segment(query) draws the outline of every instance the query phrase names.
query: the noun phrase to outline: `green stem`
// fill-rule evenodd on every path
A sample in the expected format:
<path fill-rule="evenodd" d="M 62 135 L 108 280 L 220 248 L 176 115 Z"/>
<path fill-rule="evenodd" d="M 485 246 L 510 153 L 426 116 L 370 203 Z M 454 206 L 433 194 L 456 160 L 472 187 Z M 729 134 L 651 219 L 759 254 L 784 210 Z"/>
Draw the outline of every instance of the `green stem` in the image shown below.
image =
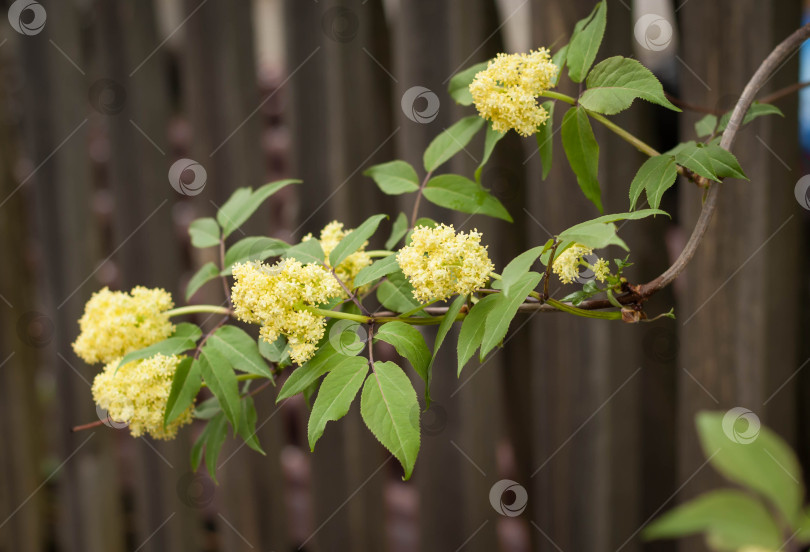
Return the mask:
<path fill-rule="evenodd" d="M 439 301 L 439 299 L 435 299 L 427 303 L 422 304 L 415 308 L 400 315 L 399 318 L 407 318 L 413 315 L 422 310 L 426 307 L 431 305 Z"/>
<path fill-rule="evenodd" d="M 618 320 L 622 318 L 621 312 L 592 311 L 580 309 L 553 299 L 549 298 L 546 302 L 561 311 L 583 317 L 592 318 L 611 320 Z"/>
<path fill-rule="evenodd" d="M 298 308 L 323 316 L 333 318 L 350 320 L 362 323 L 367 323 L 371 321 L 371 318 L 363 315 L 349 313 L 338 311 L 322 309 L 306 305 L 303 305 Z"/>
<path fill-rule="evenodd" d="M 166 314 L 170 317 L 196 313 L 212 313 L 231 314 L 231 311 L 228 307 L 212 305 L 189 305 L 191 306 L 180 307 L 166 311 Z"/>
<path fill-rule="evenodd" d="M 255 374 L 241 374 L 236 376 L 236 381 L 244 381 L 256 379 L 261 379 L 266 377 Z M 200 387 L 207 387 L 207 383 L 203 381 Z"/>
<path fill-rule="evenodd" d="M 642 152 L 651 157 L 660 155 L 660 153 L 652 147 L 601 114 L 585 109 L 588 115 L 601 123 L 624 140 L 632 145 Z M 567 95 L 550 91 L 546 91 L 541 96 L 562 101 L 571 105 L 577 105 L 577 99 Z"/>
<path fill-rule="evenodd" d="M 369 251 L 365 251 L 370 257 L 374 258 L 383 257 L 387 257 L 395 253 L 396 252 L 385 250 L 373 250 Z"/>

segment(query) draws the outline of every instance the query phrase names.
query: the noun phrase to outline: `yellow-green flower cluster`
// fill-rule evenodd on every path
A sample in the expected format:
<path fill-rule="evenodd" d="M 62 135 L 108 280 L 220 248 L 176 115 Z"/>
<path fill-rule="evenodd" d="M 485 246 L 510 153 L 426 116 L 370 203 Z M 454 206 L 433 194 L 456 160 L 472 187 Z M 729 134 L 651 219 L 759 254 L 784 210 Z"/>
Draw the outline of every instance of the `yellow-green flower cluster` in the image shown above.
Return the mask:
<path fill-rule="evenodd" d="M 109 291 L 106 287 L 94 294 L 85 306 L 85 311 L 79 322 L 81 331 L 73 346 L 75 353 L 86 362 L 92 364 L 98 362 L 108 363 L 132 351 L 146 347 L 164 339 L 175 331 L 166 312 L 174 306 L 171 295 L 163 289 L 151 289 L 139 286 L 132 289 L 130 293 Z"/>
<path fill-rule="evenodd" d="M 127 422 L 132 436 L 138 437 L 146 433 L 157 439 L 170 439 L 175 437 L 179 428 L 191 422 L 193 406 L 191 406 L 173 421 L 164 427 L 163 422 L 166 405 L 170 393 L 173 376 L 182 357 L 157 354 L 152 357 L 127 363 L 116 370 L 120 359 L 113 359 L 95 378 L 92 388 L 93 398 L 97 405 L 107 410 L 109 417 L 116 422 Z"/>
<path fill-rule="evenodd" d="M 594 273 L 595 279 L 601 282 L 605 282 L 610 274 L 608 261 L 600 258 L 591 266 L 582 258 L 593 253 L 592 249 L 580 244 L 575 244 L 563 251 L 555 260 L 552 267 L 554 273 L 558 275 L 562 283 L 572 283 L 580 277 L 580 267 L 589 266 Z"/>
<path fill-rule="evenodd" d="M 365 250 L 368 244 L 367 240 L 358 250 L 350 255 L 337 267 L 335 267 L 335 272 L 338 277 L 350 290 L 354 289 L 353 282 L 355 277 L 359 271 L 372 263 L 372 259 Z M 345 230 L 343 223 L 336 221 L 332 221 L 323 228 L 320 234 L 320 241 L 322 249 L 325 255 L 325 264 L 330 267 L 329 256 L 334 248 L 338 245 L 342 239 L 352 231 L 351 229 Z M 309 233 L 302 241 L 306 241 L 313 238 Z"/>
<path fill-rule="evenodd" d="M 234 264 L 233 271 L 235 283 L 232 289 L 232 298 L 235 314 L 240 320 L 261 325 L 260 336 L 268 342 L 274 342 L 281 333 L 287 337 L 290 348 L 290 357 L 296 363 L 303 364 L 315 353 L 318 341 L 323 337 L 326 321 L 324 317 L 308 311 L 304 306 L 317 306 L 343 294 L 340 284 L 325 268 L 315 264 L 303 265 L 295 259 L 285 259 L 271 266 L 260 262 Z"/>
<path fill-rule="evenodd" d="M 475 106 L 482 118 L 492 121 L 492 129 L 503 133 L 513 128 L 519 135 L 530 136 L 548 119 L 548 112 L 537 101 L 537 97 L 550 88 L 559 68 L 551 61 L 548 49 L 541 48 L 528 54 L 498 54 L 496 58 L 490 61 L 486 69 L 478 73 L 469 87 Z"/>
<path fill-rule="evenodd" d="M 474 230 L 467 234 L 462 232 L 456 233 L 453 227 L 442 224 L 434 228 L 419 226 L 414 229 L 409 245 L 401 249 L 397 255 L 397 260 L 403 272 L 414 288 L 413 296 L 421 302 L 445 299 L 455 294 L 464 295 L 469 294 L 486 283 L 494 267 L 488 256 L 486 247 L 480 244 L 481 234 Z"/>

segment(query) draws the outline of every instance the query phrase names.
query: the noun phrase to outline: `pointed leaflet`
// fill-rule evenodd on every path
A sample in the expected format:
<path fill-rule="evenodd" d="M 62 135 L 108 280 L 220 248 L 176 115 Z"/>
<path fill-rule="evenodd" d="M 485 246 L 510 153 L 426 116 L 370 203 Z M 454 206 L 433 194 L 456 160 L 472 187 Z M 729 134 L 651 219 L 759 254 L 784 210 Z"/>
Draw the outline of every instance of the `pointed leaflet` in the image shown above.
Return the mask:
<path fill-rule="evenodd" d="M 697 417 L 697 426 L 703 451 L 715 469 L 731 481 L 753 490 L 770 499 L 789 522 L 795 521 L 799 516 L 804 495 L 800 465 L 793 451 L 780 437 L 766 427 L 759 428 L 759 433 L 750 435 L 753 412 L 741 409 L 737 412 L 700 412 Z M 742 421 L 741 430 L 737 423 Z"/>
<path fill-rule="evenodd" d="M 630 185 L 630 210 L 634 209 L 642 190 L 646 190 L 646 194 L 651 207 L 658 208 L 663 193 L 674 184 L 677 176 L 677 168 L 674 157 L 667 155 L 653 156 L 642 164 Z"/>
<path fill-rule="evenodd" d="M 371 177 L 380 189 L 380 190 L 389 195 L 396 195 L 413 192 L 419 190 L 419 182 L 417 174 L 413 167 L 409 163 L 399 160 L 389 162 L 373 166 L 363 172 L 363 175 Z"/>
<path fill-rule="evenodd" d="M 494 130 L 491 125 L 487 125 L 486 129 L 484 149 L 482 159 L 475 172 L 475 180 L 480 186 L 481 180 L 481 175 L 483 168 L 490 158 L 495 146 L 506 134 L 505 132 L 499 132 Z"/>
<path fill-rule="evenodd" d="M 367 362 L 361 358 L 362 362 L 344 362 L 327 374 L 321 385 L 316 399 L 313 405 L 308 424 L 308 438 L 310 449 L 314 450 L 315 444 L 322 435 L 328 422 L 338 420 L 347 414 L 354 399 L 361 387 L 369 370 Z"/>
<path fill-rule="evenodd" d="M 548 245 L 533 248 L 515 257 L 503 270 L 501 276 L 501 288 L 504 294 L 509 294 L 513 286 L 519 282 L 522 277 L 526 274 L 534 263 L 542 253 L 548 249 Z"/>
<path fill-rule="evenodd" d="M 679 145 L 675 150 L 675 158 L 677 163 L 710 180 L 719 181 L 710 156 L 704 144 L 692 141 Z"/>
<path fill-rule="evenodd" d="M 261 448 L 257 434 L 256 424 L 257 418 L 257 413 L 253 399 L 250 395 L 246 395 L 242 401 L 242 415 L 238 429 L 238 433 L 249 447 L 262 455 L 266 455 L 265 451 Z"/>
<path fill-rule="evenodd" d="M 385 245 L 386 249 L 391 249 L 398 244 L 398 242 L 406 235 L 408 228 L 408 217 L 403 213 L 401 211 L 392 226 L 391 234 Z"/>
<path fill-rule="evenodd" d="M 264 201 L 282 188 L 290 184 L 299 183 L 301 180 L 287 179 L 267 184 L 254 191 L 250 188 L 238 188 L 231 196 L 219 209 L 217 213 L 217 222 L 222 226 L 224 238 L 226 237 L 248 220 Z"/>
<path fill-rule="evenodd" d="M 284 258 L 293 258 L 303 264 L 308 264 L 313 263 L 320 264 L 324 262 L 324 253 L 319 240 L 312 238 L 289 248 L 283 255 Z"/>
<path fill-rule="evenodd" d="M 382 340 L 394 346 L 397 352 L 408 360 L 422 379 L 427 383 L 427 370 L 431 360 L 431 354 L 420 331 L 411 325 L 403 322 L 396 321 L 382 324 L 374 336 L 375 341 Z"/>
<path fill-rule="evenodd" d="M 715 144 L 708 144 L 706 149 L 711 159 L 712 165 L 717 175 L 722 178 L 736 178 L 749 180 L 742 170 L 735 156 L 730 152 Z"/>
<path fill-rule="evenodd" d="M 198 362 L 205 382 L 208 387 L 217 398 L 224 413 L 234 428 L 238 428 L 240 423 L 241 411 L 238 383 L 236 376 L 230 363 L 226 357 L 215 348 L 207 344 L 200 351 Z"/>
<path fill-rule="evenodd" d="M 572 81 L 579 83 L 584 79 L 594 61 L 604 35 L 606 24 L 606 14 L 607 8 L 605 0 L 599 2 L 589 16 L 581 20 L 576 24 L 569 44 L 567 48 L 566 61 L 569 67 L 569 76 Z"/>
<path fill-rule="evenodd" d="M 367 219 L 359 226 L 343 238 L 334 248 L 330 254 L 329 259 L 331 267 L 337 267 L 350 255 L 358 250 L 374 233 L 382 220 L 389 217 L 387 215 L 381 214 L 371 216 Z"/>
<path fill-rule="evenodd" d="M 771 104 L 754 101 L 743 118 L 742 124 L 744 125 L 761 116 L 773 114 L 784 117 L 784 115 L 779 108 Z M 730 119 L 732 112 L 727 112 L 721 117 L 717 131 L 719 133 L 725 129 Z"/>
<path fill-rule="evenodd" d="M 517 313 L 519 307 L 530 293 L 538 284 L 542 276 L 535 272 L 530 272 L 521 276 L 512 287 L 510 293 L 503 292 L 496 295 L 497 299 L 494 306 L 486 319 L 484 333 L 479 357 L 483 359 L 486 355 L 490 351 L 503 340 L 513 319 Z"/>
<path fill-rule="evenodd" d="M 436 137 L 429 145 L 423 154 L 423 162 L 426 171 L 432 172 L 464 148 L 484 124 L 484 119 L 475 115 L 461 119 Z"/>
<path fill-rule="evenodd" d="M 218 329 L 208 340 L 207 344 L 210 344 L 226 357 L 233 367 L 238 370 L 273 380 L 273 376 L 259 351 L 257 343 L 251 336 L 238 327 L 230 325 L 224 325 Z"/>
<path fill-rule="evenodd" d="M 410 479 L 420 446 L 420 438 L 419 417 L 412 414 L 419 410 L 417 395 L 408 378 L 398 366 L 391 362 L 375 362 L 372 374 L 366 379 L 361 396 L 361 414 L 364 421 L 374 435 L 402 464 L 404 471 L 404 480 Z"/>
<path fill-rule="evenodd" d="M 434 346 L 433 355 L 428 366 L 425 396 L 426 408 L 429 408 L 431 403 L 430 392 L 430 386 L 432 379 L 432 368 L 439 350 L 448 333 L 455 322 L 458 315 L 462 307 L 466 304 L 467 296 L 460 296 L 455 299 L 446 312 L 442 321 L 439 326 L 434 342 Z"/>
<path fill-rule="evenodd" d="M 604 215 L 589 221 L 585 221 L 569 228 L 559 234 L 558 239 L 563 246 L 573 243 L 578 243 L 594 249 L 600 249 L 609 245 L 617 245 L 629 251 L 626 244 L 616 234 L 617 230 L 614 223 L 619 220 L 635 220 L 658 214 L 669 215 L 664 211 L 653 209 L 643 209 L 631 212 Z M 548 263 L 548 255 L 544 254 L 540 257 L 544 264 Z M 558 247 L 555 258 L 563 251 L 563 247 Z"/>
<path fill-rule="evenodd" d="M 220 240 L 220 228 L 216 221 L 212 218 L 201 218 L 193 221 L 189 227 L 189 233 L 192 245 L 198 248 L 204 248 L 218 245 Z"/>
<path fill-rule="evenodd" d="M 666 99 L 661 83 L 655 76 L 637 60 L 616 56 L 602 61 L 592 69 L 587 78 L 587 84 L 588 88 L 579 99 L 579 103 L 586 109 L 607 115 L 613 115 L 628 108 L 637 97 L 675 111 L 682 111 Z"/>
<path fill-rule="evenodd" d="M 359 287 L 374 281 L 400 269 L 397 260 L 397 254 L 394 253 L 377 261 L 370 265 L 365 267 L 358 272 L 353 281 L 355 287 Z"/>
<path fill-rule="evenodd" d="M 541 105 L 548 113 L 548 118 L 545 124 L 541 125 L 536 134 L 536 138 L 540 155 L 542 167 L 542 179 L 546 179 L 551 169 L 553 156 L 553 119 L 555 102 L 551 101 L 547 101 Z"/>
<path fill-rule="evenodd" d="M 182 336 L 180 337 L 171 337 L 145 348 L 134 351 L 127 354 L 122 358 L 117 367 L 116 371 L 126 364 L 136 360 L 140 360 L 154 356 L 157 354 L 162 354 L 167 356 L 176 355 L 188 350 L 196 348 L 196 338 Z"/>
<path fill-rule="evenodd" d="M 463 321 L 459 335 L 457 346 L 458 360 L 458 368 L 457 373 L 459 376 L 463 368 L 481 344 L 484 334 L 486 320 L 489 314 L 496 304 L 498 294 L 492 294 L 484 297 L 475 304 Z"/>
<path fill-rule="evenodd" d="M 192 406 L 201 386 L 202 382 L 199 365 L 195 360 L 190 357 L 185 357 L 179 363 L 174 374 L 170 391 L 167 401 L 164 413 L 164 426 L 175 419 L 188 408 Z"/>
<path fill-rule="evenodd" d="M 697 136 L 700 137 L 708 136 L 714 133 L 718 120 L 716 116 L 712 114 L 708 114 L 695 123 L 695 131 Z"/>
<path fill-rule="evenodd" d="M 277 403 L 298 393 L 302 392 L 319 379 L 323 375 L 344 363 L 357 364 L 367 361 L 362 357 L 352 356 L 338 353 L 329 341 L 323 344 L 312 358 L 303 365 L 294 370 L 282 387 L 277 398 Z M 348 352 L 354 352 L 350 348 Z"/>
<path fill-rule="evenodd" d="M 227 433 L 227 422 L 222 411 L 209 421 L 192 447 L 190 458 L 192 471 L 196 472 L 203 459 L 204 451 L 206 456 L 211 455 L 213 458 L 212 463 L 215 467 L 218 455 Z M 215 468 L 212 477 L 215 482 Z"/>
<path fill-rule="evenodd" d="M 429 180 L 423 191 L 424 198 L 439 206 L 465 213 L 486 215 L 512 222 L 512 218 L 499 200 L 478 184 L 460 175 L 449 174 L 437 176 Z"/>
<path fill-rule="evenodd" d="M 572 169 L 576 176 L 579 185 L 586 197 L 596 205 L 600 212 L 602 212 L 601 194 L 598 179 L 598 167 L 599 147 L 595 139 L 586 111 L 581 107 L 571 107 L 564 116 L 561 129 L 562 141 L 566 156 Z"/>
<path fill-rule="evenodd" d="M 704 533 L 716 545 L 722 545 L 724 550 L 749 549 L 775 550 L 782 547 L 782 538 L 772 516 L 760 501 L 738 490 L 721 490 L 705 494 L 666 513 L 646 527 L 641 535 L 646 539 L 654 539 L 683 537 L 697 533 Z"/>
<path fill-rule="evenodd" d="M 290 245 L 281 240 L 267 237 L 246 237 L 236 243 L 227 250 L 225 254 L 223 275 L 230 275 L 232 272 L 232 266 L 237 263 L 244 263 L 250 261 L 262 261 L 270 257 L 281 255 L 290 248 Z"/>
<path fill-rule="evenodd" d="M 448 91 L 450 95 L 458 104 L 466 106 L 472 104 L 473 100 L 469 88 L 476 74 L 486 69 L 489 62 L 485 61 L 474 65 L 455 74 L 450 80 L 448 87 Z"/>
<path fill-rule="evenodd" d="M 287 342 L 285 336 L 280 336 L 272 343 L 260 338 L 258 341 L 258 347 L 261 355 L 268 360 L 274 363 L 281 363 L 285 356 L 289 356 L 284 354 L 287 350 Z"/>
<path fill-rule="evenodd" d="M 188 282 L 185 296 L 187 301 L 193 296 L 195 292 L 201 288 L 207 282 L 218 277 L 220 272 L 218 267 L 212 262 L 208 262 L 197 271 Z"/>
<path fill-rule="evenodd" d="M 396 312 L 403 313 L 414 309 L 421 304 L 413 296 L 413 288 L 400 269 L 389 274 L 386 280 L 381 283 L 377 290 L 377 300 L 386 308 Z"/>

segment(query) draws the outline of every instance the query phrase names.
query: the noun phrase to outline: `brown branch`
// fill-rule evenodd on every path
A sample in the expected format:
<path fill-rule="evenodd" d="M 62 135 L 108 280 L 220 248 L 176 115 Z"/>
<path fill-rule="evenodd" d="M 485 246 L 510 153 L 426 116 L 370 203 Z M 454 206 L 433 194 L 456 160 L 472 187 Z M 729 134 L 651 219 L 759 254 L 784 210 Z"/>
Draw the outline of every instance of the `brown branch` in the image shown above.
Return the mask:
<path fill-rule="evenodd" d="M 686 110 L 707 114 L 710 114 L 718 116 L 722 115 L 724 111 L 717 109 L 708 108 L 689 103 L 665 92 L 664 94 L 669 101 L 675 105 Z"/>
<path fill-rule="evenodd" d="M 416 221 L 420 204 L 424 189 L 426 185 L 432 174 L 432 172 L 428 172 L 425 177 L 421 184 L 417 194 L 412 212 L 410 224 L 410 228 L 413 229 Z"/>

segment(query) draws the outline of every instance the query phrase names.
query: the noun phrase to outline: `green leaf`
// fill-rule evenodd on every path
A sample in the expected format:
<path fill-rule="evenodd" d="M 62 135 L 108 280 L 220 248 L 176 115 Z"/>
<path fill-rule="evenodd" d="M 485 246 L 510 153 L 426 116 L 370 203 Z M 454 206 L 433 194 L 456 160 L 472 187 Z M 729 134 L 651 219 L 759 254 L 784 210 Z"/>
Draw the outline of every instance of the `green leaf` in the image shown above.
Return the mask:
<path fill-rule="evenodd" d="M 674 184 L 677 177 L 677 168 L 674 157 L 667 155 L 653 156 L 642 164 L 630 185 L 630 210 L 634 209 L 642 190 L 646 190 L 647 199 L 652 208 L 658 208 L 664 192 Z"/>
<path fill-rule="evenodd" d="M 217 483 L 216 475 L 218 458 L 227 435 L 227 427 L 225 418 L 220 415 L 209 422 L 209 426 L 211 426 L 211 432 L 206 436 L 205 445 L 205 462 L 208 473 L 214 482 Z"/>
<path fill-rule="evenodd" d="M 533 248 L 515 257 L 503 270 L 501 276 L 501 288 L 504 294 L 508 295 L 510 291 L 530 269 L 531 267 L 543 252 L 547 250 L 546 245 Z"/>
<path fill-rule="evenodd" d="M 344 237 L 334 248 L 331 252 L 329 260 L 332 267 L 337 267 L 350 255 L 358 250 L 376 231 L 380 223 L 384 219 L 389 217 L 384 214 L 372 215 L 359 226 Z"/>
<path fill-rule="evenodd" d="M 273 376 L 259 351 L 257 343 L 253 338 L 241 329 L 232 325 L 224 325 L 218 329 L 209 337 L 208 342 L 227 358 L 233 368 L 244 372 L 261 376 L 273 380 Z"/>
<path fill-rule="evenodd" d="M 164 426 L 174 420 L 191 406 L 192 406 L 202 384 L 202 380 L 198 363 L 190 357 L 185 357 L 179 363 L 174 374 L 170 391 L 167 401 L 164 413 Z"/>
<path fill-rule="evenodd" d="M 227 358 L 216 348 L 207 344 L 201 349 L 198 361 L 204 381 L 213 394 L 218 398 L 221 408 L 233 427 L 238 429 L 241 415 L 241 407 L 237 379 L 232 367 Z"/>
<path fill-rule="evenodd" d="M 225 434 L 227 433 L 226 421 L 223 414 L 220 412 L 207 424 L 194 444 L 191 451 L 191 463 L 192 471 L 196 472 L 202 462 L 204 451 L 211 454 L 214 458 L 213 464 L 216 464 L 216 458 L 219 454 L 219 450 L 214 450 L 209 446 L 209 442 L 213 442 L 214 446 L 218 442 L 224 443 Z M 218 436 L 221 432 L 222 436 Z"/>
<path fill-rule="evenodd" d="M 545 124 L 541 125 L 538 130 L 536 136 L 542 167 L 542 179 L 546 179 L 551 169 L 553 157 L 553 118 L 555 102 L 551 101 L 546 101 L 541 105 L 548 113 L 548 118 Z"/>
<path fill-rule="evenodd" d="M 749 180 L 742 170 L 735 156 L 730 152 L 717 145 L 709 144 L 705 148 L 711 159 L 712 165 L 718 177 L 725 178 L 729 177 Z"/>
<path fill-rule="evenodd" d="M 691 141 L 680 145 L 675 154 L 675 158 L 677 163 L 691 170 L 697 174 L 704 177 L 719 182 L 719 178 L 715 171 L 709 152 L 704 144 Z"/>
<path fill-rule="evenodd" d="M 400 212 L 393 224 L 391 234 L 384 246 L 389 250 L 395 247 L 408 231 L 408 218 L 404 213 Z"/>
<path fill-rule="evenodd" d="M 226 237 L 248 220 L 264 201 L 281 189 L 291 184 L 300 183 L 301 180 L 287 179 L 266 184 L 254 191 L 250 188 L 238 188 L 231 196 L 219 209 L 217 215 L 217 220 L 223 229 L 223 235 Z"/>
<path fill-rule="evenodd" d="M 524 274 L 512 285 L 509 294 L 505 291 L 496 295 L 495 304 L 486 319 L 484 333 L 479 357 L 482 361 L 487 353 L 500 343 L 506 335 L 509 327 L 519 308 L 528 295 L 538 285 L 542 275 L 535 272 L 529 272 Z"/>
<path fill-rule="evenodd" d="M 569 67 L 569 77 L 575 82 L 579 83 L 584 79 L 594 61 L 604 35 L 606 24 L 606 15 L 607 7 L 605 1 L 600 1 L 589 16 L 579 21 L 575 26 L 567 51 L 566 60 Z"/>
<path fill-rule="evenodd" d="M 743 125 L 750 123 L 753 120 L 761 116 L 768 115 L 778 115 L 784 118 L 784 115 L 780 109 L 771 104 L 754 101 L 743 118 Z M 730 110 L 721 117 L 717 131 L 719 133 L 725 130 L 730 119 L 732 113 Z"/>
<path fill-rule="evenodd" d="M 381 283 L 377 290 L 377 299 L 384 307 L 395 312 L 403 313 L 412 310 L 421 304 L 413 297 L 413 288 L 400 269 L 389 274 L 386 280 Z"/>
<path fill-rule="evenodd" d="M 209 420 L 222 411 L 217 398 L 215 397 L 210 397 L 195 407 L 193 414 L 195 419 Z"/>
<path fill-rule="evenodd" d="M 765 427 L 758 427 L 759 419 L 749 410 L 738 407 L 727 412 L 699 412 L 696 421 L 702 447 L 714 468 L 729 480 L 753 490 L 770 499 L 790 523 L 794 523 L 800 516 L 804 493 L 800 465 L 793 451 L 777 434 Z"/>
<path fill-rule="evenodd" d="M 236 243 L 227 250 L 225 254 L 223 275 L 230 275 L 232 272 L 232 266 L 237 263 L 245 263 L 251 261 L 262 261 L 270 257 L 282 255 L 290 248 L 290 245 L 283 241 L 278 239 L 266 237 L 246 237 Z"/>
<path fill-rule="evenodd" d="M 326 342 L 310 360 L 292 372 L 280 391 L 276 403 L 304 391 L 308 387 L 325 374 L 345 362 L 352 363 L 366 363 L 366 358 L 338 353 L 330 343 Z"/>
<path fill-rule="evenodd" d="M 485 323 L 488 316 L 496 304 L 498 294 L 492 294 L 486 296 L 480 300 L 473 306 L 468 315 L 464 318 L 459 335 L 457 346 L 458 358 L 458 375 L 460 375 L 463 368 L 478 348 L 483 340 L 485 328 Z"/>
<path fill-rule="evenodd" d="M 482 159 L 475 172 L 475 180 L 480 186 L 481 180 L 481 175 L 483 168 L 490 158 L 495 146 L 506 134 L 505 132 L 499 132 L 494 130 L 491 125 L 487 125 L 486 129 L 484 149 Z"/>
<path fill-rule="evenodd" d="M 188 350 L 196 347 L 196 340 L 185 337 L 170 337 L 166 339 L 145 348 L 130 352 L 123 357 L 117 366 L 116 371 L 125 365 L 136 360 L 140 360 L 160 354 L 167 356 L 176 355 Z"/>
<path fill-rule="evenodd" d="M 653 209 L 644 209 L 631 212 L 603 215 L 592 220 L 583 222 L 571 227 L 558 235 L 559 242 L 565 246 L 571 243 L 578 243 L 590 248 L 599 249 L 612 245 L 617 245 L 629 251 L 626 244 L 617 236 L 615 222 L 621 220 L 635 220 L 658 214 L 669 215 L 664 211 Z M 555 258 L 563 252 L 564 248 L 558 248 Z M 547 256 L 541 256 L 544 264 L 548 263 Z"/>
<path fill-rule="evenodd" d="M 561 130 L 562 143 L 569 163 L 585 196 L 596 205 L 600 212 L 602 212 L 601 194 L 598 179 L 598 167 L 599 147 L 596 141 L 585 109 L 581 107 L 572 107 L 566 113 L 563 118 Z"/>
<path fill-rule="evenodd" d="M 405 373 L 393 362 L 375 362 L 373 373 L 366 378 L 361 397 L 361 415 L 367 426 L 378 440 L 400 461 L 404 470 L 404 480 L 410 479 L 420 446 L 420 432 L 418 416 L 414 419 L 413 412 L 420 409 L 416 393 Z"/>
<path fill-rule="evenodd" d="M 212 218 L 201 218 L 193 221 L 189 227 L 189 233 L 192 245 L 198 248 L 205 248 L 219 245 L 220 239 L 220 228 L 216 221 Z"/>
<path fill-rule="evenodd" d="M 284 336 L 280 336 L 272 343 L 260 338 L 258 341 L 258 346 L 260 354 L 266 359 L 274 363 L 281 363 L 287 354 L 287 342 Z"/>
<path fill-rule="evenodd" d="M 432 368 L 439 350 L 448 333 L 454 324 L 459 313 L 467 300 L 467 296 L 460 295 L 452 302 L 438 328 L 434 343 L 433 355 L 428 366 L 425 393 L 426 408 L 429 408 L 431 403 L 430 391 L 430 387 L 432 379 Z"/>
<path fill-rule="evenodd" d="M 423 191 L 424 198 L 439 206 L 465 213 L 486 215 L 512 222 L 512 218 L 501 202 L 478 184 L 460 175 L 447 174 L 438 176 L 429 180 Z"/>
<path fill-rule="evenodd" d="M 738 490 L 721 490 L 705 494 L 668 512 L 646 527 L 642 534 L 645 539 L 678 538 L 697 533 L 706 533 L 707 539 L 715 545 L 727 550 L 760 548 L 766 550 L 776 550 L 782 547 L 782 538 L 779 530 L 769 512 L 758 500 Z"/>
<path fill-rule="evenodd" d="M 413 326 L 403 322 L 396 321 L 382 324 L 379 329 L 374 335 L 375 342 L 381 340 L 393 345 L 397 352 L 408 360 L 422 379 L 427 383 L 427 372 L 431 359 L 431 354 L 420 331 Z"/>
<path fill-rule="evenodd" d="M 308 437 L 310 449 L 314 450 L 316 442 L 321 437 L 328 422 L 338 420 L 347 414 L 354 399 L 362 385 L 368 372 L 368 363 L 360 357 L 352 357 L 359 358 L 364 362 L 348 362 L 342 363 L 326 375 L 321 385 L 316 399 L 313 405 L 308 424 Z"/>
<path fill-rule="evenodd" d="M 476 115 L 473 115 L 460 120 L 437 136 L 428 146 L 424 153 L 423 162 L 426 171 L 432 172 L 464 148 L 484 124 L 484 119 Z"/>
<path fill-rule="evenodd" d="M 258 439 L 256 426 L 257 414 L 252 396 L 244 396 L 241 412 L 242 416 L 238 432 L 246 444 L 255 451 L 263 455 L 267 455 L 261 447 Z"/>
<path fill-rule="evenodd" d="M 552 87 L 556 87 L 566 65 L 566 59 L 569 46 L 567 43 L 554 53 L 551 58 L 553 63 L 558 67 L 558 71 L 555 77 L 551 82 Z"/>
<path fill-rule="evenodd" d="M 185 338 L 196 342 L 202 335 L 202 330 L 196 324 L 185 322 L 176 325 L 174 331 L 170 337 L 175 338 Z"/>
<path fill-rule="evenodd" d="M 717 126 L 718 120 L 716 116 L 712 114 L 708 114 L 695 123 L 695 131 L 698 137 L 709 136 L 714 133 L 715 129 Z"/>
<path fill-rule="evenodd" d="M 362 173 L 372 178 L 380 189 L 380 190 L 389 195 L 398 195 L 417 191 L 419 188 L 419 182 L 417 173 L 409 163 L 399 160 L 395 160 L 390 162 L 373 166 Z"/>
<path fill-rule="evenodd" d="M 187 301 L 193 296 L 195 292 L 201 288 L 206 283 L 218 277 L 220 272 L 217 266 L 212 262 L 208 262 L 197 271 L 188 282 L 185 296 Z"/>
<path fill-rule="evenodd" d="M 580 105 L 590 110 L 607 115 L 612 115 L 628 109 L 636 97 L 675 111 L 681 111 L 666 98 L 662 85 L 654 75 L 638 61 L 620 56 L 614 56 L 601 62 L 593 68 L 588 75 L 587 82 L 588 89 L 583 93 L 579 100 Z"/>
<path fill-rule="evenodd" d="M 284 258 L 293 258 L 304 264 L 323 264 L 325 255 L 319 240 L 312 238 L 303 241 L 296 245 L 289 248 L 283 255 Z"/>
<path fill-rule="evenodd" d="M 372 282 L 395 271 L 399 270 L 399 266 L 397 260 L 397 254 L 395 253 L 377 261 L 370 265 L 365 267 L 358 272 L 354 279 L 354 284 L 356 288 Z"/>
<path fill-rule="evenodd" d="M 450 81 L 448 87 L 448 91 L 451 97 L 459 104 L 464 106 L 471 105 L 473 101 L 469 88 L 476 74 L 486 69 L 489 62 L 485 61 L 474 65 L 463 70 L 453 76 Z"/>

